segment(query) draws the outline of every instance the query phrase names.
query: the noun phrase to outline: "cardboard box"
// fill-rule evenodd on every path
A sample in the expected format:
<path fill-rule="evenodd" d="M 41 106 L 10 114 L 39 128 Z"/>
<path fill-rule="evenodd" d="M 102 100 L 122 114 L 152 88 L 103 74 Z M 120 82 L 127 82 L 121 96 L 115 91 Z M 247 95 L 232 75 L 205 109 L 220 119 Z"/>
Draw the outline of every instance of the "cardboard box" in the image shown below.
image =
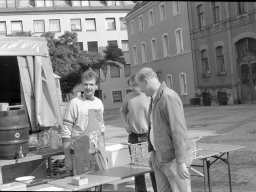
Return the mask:
<path fill-rule="evenodd" d="M 72 184 L 77 185 L 77 186 L 84 185 L 88 184 L 88 178 L 85 176 L 74 176 L 72 179 Z"/>
<path fill-rule="evenodd" d="M 25 183 L 15 182 L 11 182 L 13 183 L 9 183 L 0 185 L 0 191 L 27 191 L 27 188 Z"/>

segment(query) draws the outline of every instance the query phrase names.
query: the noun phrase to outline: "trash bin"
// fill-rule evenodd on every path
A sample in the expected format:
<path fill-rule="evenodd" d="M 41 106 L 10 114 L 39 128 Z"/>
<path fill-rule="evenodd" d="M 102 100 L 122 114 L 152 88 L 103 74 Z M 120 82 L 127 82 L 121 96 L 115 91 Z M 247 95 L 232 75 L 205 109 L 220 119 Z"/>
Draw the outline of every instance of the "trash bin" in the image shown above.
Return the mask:
<path fill-rule="evenodd" d="M 200 98 L 196 97 L 197 98 L 191 98 L 190 101 L 190 105 L 194 106 L 195 105 L 200 105 Z"/>
<path fill-rule="evenodd" d="M 226 92 L 225 92 L 218 92 L 218 101 L 219 105 L 227 105 L 227 99 L 228 101 L 227 94 Z"/>
<path fill-rule="evenodd" d="M 211 97 L 210 93 L 202 93 L 203 99 L 203 105 L 206 106 L 211 106 Z"/>

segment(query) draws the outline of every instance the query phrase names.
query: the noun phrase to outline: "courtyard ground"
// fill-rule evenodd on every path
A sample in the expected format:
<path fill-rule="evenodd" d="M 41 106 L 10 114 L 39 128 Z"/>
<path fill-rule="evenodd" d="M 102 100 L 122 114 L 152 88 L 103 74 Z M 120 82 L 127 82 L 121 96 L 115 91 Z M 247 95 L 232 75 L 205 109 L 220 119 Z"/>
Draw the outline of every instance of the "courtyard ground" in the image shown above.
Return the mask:
<path fill-rule="evenodd" d="M 199 141 L 205 143 L 217 143 L 241 145 L 246 146 L 244 148 L 230 153 L 232 186 L 233 192 L 256 192 L 256 105 L 241 104 L 243 105 L 215 106 L 203 106 L 185 107 L 184 109 L 187 126 L 189 131 L 195 134 L 208 131 L 210 132 L 214 131 L 216 135 L 206 136 Z M 127 142 L 127 134 L 123 127 L 123 124 L 118 109 L 106 110 L 104 116 L 106 127 L 106 142 L 111 143 L 118 143 Z M 221 161 L 217 161 L 211 168 L 212 188 L 214 192 L 228 192 L 229 190 L 227 168 L 226 164 Z M 192 192 L 204 192 L 203 177 L 193 176 L 191 177 L 192 187 Z M 134 191 L 134 180 L 130 180 L 119 185 L 119 190 L 124 191 Z M 146 175 L 147 181 L 148 191 L 152 191 L 150 179 L 148 175 Z M 111 186 L 104 186 L 106 190 L 111 188 Z"/>

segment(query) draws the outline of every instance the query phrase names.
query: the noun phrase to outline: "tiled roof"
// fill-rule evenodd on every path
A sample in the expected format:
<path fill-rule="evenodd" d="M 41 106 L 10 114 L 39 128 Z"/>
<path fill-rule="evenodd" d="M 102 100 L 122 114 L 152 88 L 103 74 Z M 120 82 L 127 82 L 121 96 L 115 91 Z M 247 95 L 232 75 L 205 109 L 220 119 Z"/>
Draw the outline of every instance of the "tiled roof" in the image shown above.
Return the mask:
<path fill-rule="evenodd" d="M 134 8 L 130 10 L 130 13 L 129 11 L 127 15 L 126 16 L 126 17 L 130 15 L 142 7 L 150 3 L 152 1 L 138 1 L 134 7 L 132 7 Z"/>

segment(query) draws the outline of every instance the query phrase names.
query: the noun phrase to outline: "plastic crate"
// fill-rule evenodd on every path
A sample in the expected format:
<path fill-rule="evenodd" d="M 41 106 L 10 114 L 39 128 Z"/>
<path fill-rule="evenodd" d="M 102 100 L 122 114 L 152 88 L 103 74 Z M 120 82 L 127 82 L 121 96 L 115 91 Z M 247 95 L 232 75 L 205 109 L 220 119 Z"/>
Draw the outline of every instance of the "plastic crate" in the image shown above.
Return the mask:
<path fill-rule="evenodd" d="M 149 166 L 148 162 L 150 155 L 150 153 L 148 151 L 148 142 L 143 142 L 141 143 L 133 144 L 129 144 L 130 153 L 131 163 L 132 164 L 143 166 Z"/>
<path fill-rule="evenodd" d="M 141 143 L 133 144 L 129 144 L 131 163 L 131 164 L 143 166 L 149 166 L 148 162 L 150 155 L 150 154 L 148 151 L 148 142 L 143 142 Z M 198 138 L 194 138 L 189 141 L 192 147 L 188 153 L 187 156 L 188 156 L 192 155 L 192 159 L 197 159 L 199 156 L 199 152 L 198 141 L 199 141 L 201 137 L 196 137 Z"/>

